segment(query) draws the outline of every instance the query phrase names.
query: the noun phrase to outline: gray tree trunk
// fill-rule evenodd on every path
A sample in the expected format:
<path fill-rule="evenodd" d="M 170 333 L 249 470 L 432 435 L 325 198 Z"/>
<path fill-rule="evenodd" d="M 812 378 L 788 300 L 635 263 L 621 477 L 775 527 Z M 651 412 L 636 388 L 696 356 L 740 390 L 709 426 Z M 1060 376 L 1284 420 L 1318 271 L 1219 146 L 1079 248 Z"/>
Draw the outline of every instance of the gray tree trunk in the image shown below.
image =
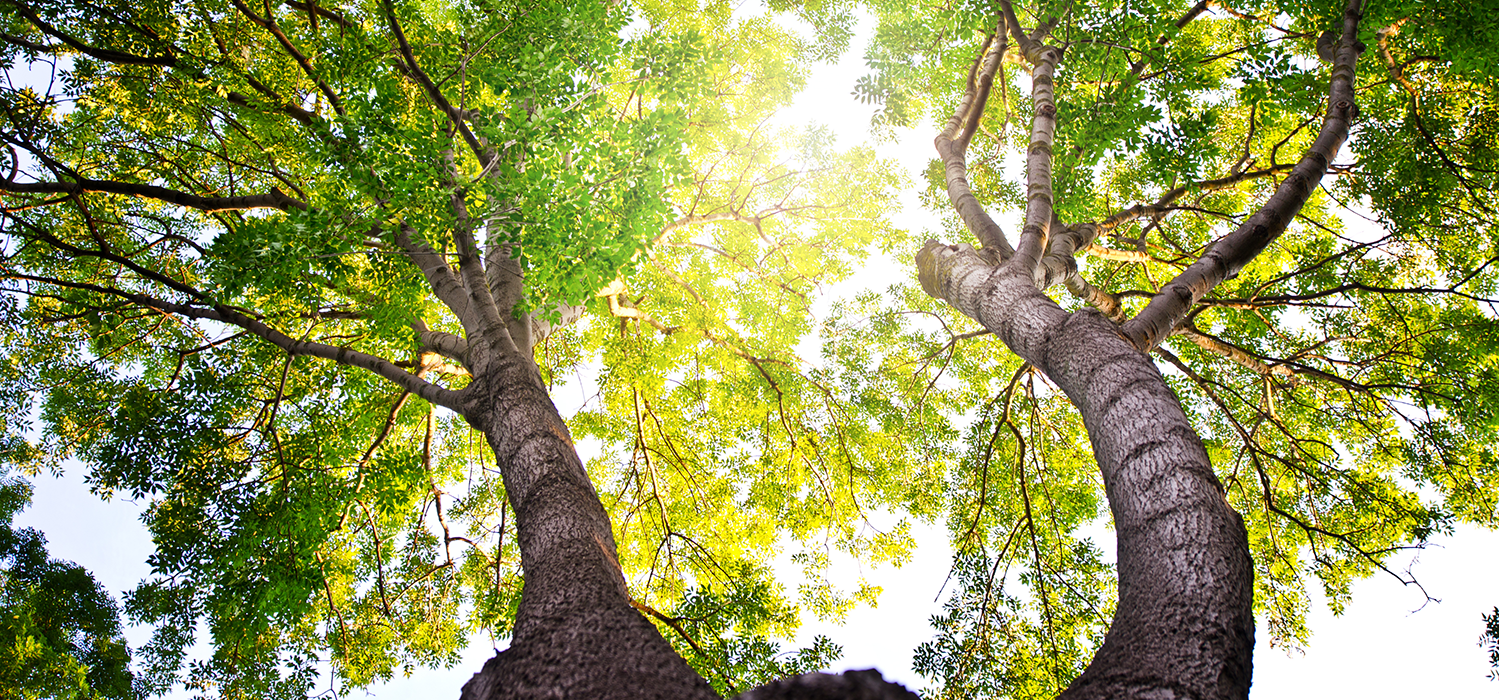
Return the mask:
<path fill-rule="evenodd" d="M 1018 355 L 1041 370 L 1068 395 L 1082 415 L 1104 482 L 1118 537 L 1119 604 L 1106 640 L 1086 671 L 1060 696 L 1065 699 L 1104 698 L 1245 698 L 1249 693 L 1253 644 L 1252 568 L 1242 519 L 1228 505 L 1199 438 L 1152 360 L 1124 338 L 1115 324 L 1094 309 L 1068 314 L 1033 285 L 1031 272 L 1011 265 L 995 268 L 966 247 L 946 247 L 931 241 L 919 256 L 925 289 L 982 323 Z"/>
<path fill-rule="evenodd" d="M 994 232 L 975 230 L 986 251 L 929 241 L 916 259 L 923 290 L 974 318 L 1061 388 L 1080 411 L 1104 482 L 1117 533 L 1119 602 L 1106 639 L 1086 670 L 1061 694 L 1063 699 L 1240 699 L 1249 696 L 1254 641 L 1253 570 L 1243 521 L 1227 504 L 1206 452 L 1176 398 L 1148 355 L 1210 289 L 1242 268 L 1279 236 L 1321 179 L 1343 142 L 1354 114 L 1354 62 L 1362 47 L 1356 39 L 1361 0 L 1348 0 L 1330 84 L 1328 108 L 1317 140 L 1265 205 L 1154 296 L 1145 310 L 1120 326 L 1092 308 L 1068 314 L 1039 289 L 1063 280 L 1076 295 L 1119 315 L 1118 301 L 1090 287 L 1078 276 L 1072 256 L 1097 232 L 1097 225 L 1062 230 L 1052 210 L 1051 157 L 1055 111 L 1050 78 L 1061 54 L 1021 33 L 1008 0 L 999 0 L 1014 38 L 1033 65 L 1033 100 L 1036 106 L 1027 165 L 1026 225 L 1014 250 L 993 244 Z M 949 125 L 976 123 L 984 100 L 966 99 Z M 944 151 L 939 137 L 939 151 L 951 172 L 962 172 L 962 150 Z M 974 70 L 994 71 L 982 50 Z M 982 95 L 971 80 L 970 97 Z M 964 143 L 969 127 L 954 139 Z"/>
<path fill-rule="evenodd" d="M 547 394 L 534 365 L 512 356 L 497 359 L 468 387 L 464 415 L 487 438 L 495 454 L 516 520 L 525 579 L 511 646 L 489 661 L 463 688 L 462 700 L 514 698 L 716 698 L 714 691 L 673 650 L 649 621 L 633 608 L 619 567 L 609 519 L 577 454 L 567 428 Z"/>

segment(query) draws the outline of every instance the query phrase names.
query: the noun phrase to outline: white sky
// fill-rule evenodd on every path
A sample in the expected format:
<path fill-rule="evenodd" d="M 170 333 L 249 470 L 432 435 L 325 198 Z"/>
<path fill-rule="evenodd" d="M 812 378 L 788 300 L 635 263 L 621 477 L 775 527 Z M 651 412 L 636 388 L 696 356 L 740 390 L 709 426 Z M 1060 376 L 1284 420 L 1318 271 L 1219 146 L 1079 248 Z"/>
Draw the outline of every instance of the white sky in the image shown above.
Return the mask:
<path fill-rule="evenodd" d="M 1410 570 L 1439 601 L 1422 606 L 1423 595 L 1385 575 L 1357 582 L 1344 615 L 1334 619 L 1316 592 L 1308 624 L 1314 635 L 1304 655 L 1292 655 L 1257 644 L 1253 700 L 1292 700 L 1333 698 L 1500 698 L 1500 684 L 1486 681 L 1487 657 L 1477 643 L 1482 627 L 1480 615 L 1500 603 L 1500 533 L 1463 527 L 1455 536 L 1441 538 L 1410 562 Z M 844 647 L 844 654 L 831 671 L 877 667 L 889 678 L 918 689 L 926 683 L 910 669 L 912 649 L 932 636 L 927 619 L 942 610 L 935 599 L 949 569 L 949 548 L 940 528 L 916 530 L 920 546 L 913 561 L 898 571 L 888 567 L 864 571 L 864 576 L 885 589 L 878 609 L 860 608 L 850 613 L 844 627 L 810 621 L 796 641 L 804 645 L 816 634 L 825 634 Z M 144 560 L 151 550 L 149 535 L 138 520 L 143 506 L 120 500 L 104 504 L 86 490 L 76 467 L 61 479 L 38 477 L 34 505 L 17 517 L 17 524 L 46 532 L 52 556 L 77 562 L 89 568 L 118 599 L 150 572 Z M 844 147 L 866 141 L 871 107 L 858 104 L 849 94 L 864 69 L 860 57 L 871 24 L 866 20 L 850 54 L 841 64 L 816 70 L 806 93 L 781 119 L 790 124 L 814 121 L 835 128 Z M 472 646 L 453 670 L 426 670 L 368 690 L 370 697 L 392 700 L 457 696 L 461 686 L 493 652 L 487 638 Z M 879 153 L 902 164 L 913 182 L 932 155 L 932 132 L 915 130 L 900 134 L 894 143 L 874 144 Z M 935 217 L 920 210 L 913 189 L 904 194 L 895 223 L 915 231 L 937 231 Z M 906 275 L 894 262 L 879 261 L 858 278 L 883 287 L 893 274 Z M 145 643 L 150 630 L 136 627 L 127 632 L 133 649 Z M 1002 214 L 999 221 L 1013 232 L 1015 217 Z M 1397 559 L 1392 568 L 1405 571 L 1407 559 Z M 858 573 L 845 571 L 851 582 Z M 1112 543 L 1099 543 L 1112 553 Z"/>

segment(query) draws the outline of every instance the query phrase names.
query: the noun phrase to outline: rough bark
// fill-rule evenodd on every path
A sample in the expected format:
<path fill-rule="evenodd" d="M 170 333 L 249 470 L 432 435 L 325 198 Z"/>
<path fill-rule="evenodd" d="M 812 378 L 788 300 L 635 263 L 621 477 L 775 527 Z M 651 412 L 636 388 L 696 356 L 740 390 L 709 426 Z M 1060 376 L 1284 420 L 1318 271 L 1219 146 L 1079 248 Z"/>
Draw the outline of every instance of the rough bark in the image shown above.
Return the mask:
<path fill-rule="evenodd" d="M 1103 477 L 1118 537 L 1119 605 L 1106 640 L 1086 671 L 1062 694 L 1061 698 L 1247 698 L 1253 645 L 1252 568 L 1244 525 L 1227 503 L 1200 441 L 1176 398 L 1150 359 L 1127 341 L 1112 322 L 1094 310 L 1067 313 L 1034 286 L 1030 270 L 1011 265 L 994 268 L 967 247 L 947 247 L 931 241 L 917 257 L 924 289 L 982 323 L 1021 357 L 1043 371 L 1079 408 Z"/>
<path fill-rule="evenodd" d="M 1018 259 L 1016 269 L 1035 270 L 1043 254 L 1054 219 L 1053 204 L 1052 158 L 1056 123 L 1056 107 L 1054 101 L 1054 72 L 1062 56 L 1060 49 L 1035 42 L 1021 42 L 1027 58 L 1034 63 L 1032 74 L 1034 114 L 1026 164 L 1027 184 L 1025 217 L 1016 252 Z M 1017 39 L 1023 36 L 1017 31 Z"/>
<path fill-rule="evenodd" d="M 1315 143 L 1263 208 L 1159 293 L 1142 313 L 1121 327 L 1093 308 L 1068 314 L 1039 289 L 1059 280 L 1097 306 L 1119 309 L 1108 296 L 1081 281 L 1071 257 L 1093 241 L 1099 226 L 1061 228 L 1051 213 L 1050 148 L 1054 114 L 1050 98 L 1050 79 L 1059 55 L 1016 31 L 1017 42 L 1034 65 L 1036 116 L 1028 159 L 1027 219 L 1014 257 L 997 267 L 967 246 L 945 246 L 931 240 L 916 258 L 923 290 L 975 319 L 1060 387 L 1081 412 L 1104 482 L 1117 533 L 1119 603 L 1105 641 L 1083 674 L 1063 692 L 1061 698 L 1247 698 L 1254 641 L 1253 571 L 1244 523 L 1227 503 L 1200 439 L 1148 353 L 1210 288 L 1239 271 L 1276 238 L 1307 199 L 1341 145 L 1355 111 L 1352 89 L 1353 63 L 1361 47 L 1355 39 L 1361 0 L 1351 0 L 1346 11 L 1324 126 Z M 1009 3 L 1002 0 L 1002 11 L 1016 24 Z M 1048 246 L 1049 229 L 1060 230 Z"/>
<path fill-rule="evenodd" d="M 867 669 L 837 674 L 811 673 L 778 680 L 740 694 L 733 700 L 919 700 L 919 696 L 899 684 L 884 681 L 879 671 Z"/>
<path fill-rule="evenodd" d="M 466 390 L 464 416 L 489 439 L 516 519 L 525 580 L 510 647 L 490 660 L 464 687 L 462 700 L 517 698 L 715 698 L 712 688 L 687 665 L 631 603 L 616 556 L 610 522 L 571 441 L 569 431 L 551 401 L 533 365 L 515 356 L 494 359 Z"/>

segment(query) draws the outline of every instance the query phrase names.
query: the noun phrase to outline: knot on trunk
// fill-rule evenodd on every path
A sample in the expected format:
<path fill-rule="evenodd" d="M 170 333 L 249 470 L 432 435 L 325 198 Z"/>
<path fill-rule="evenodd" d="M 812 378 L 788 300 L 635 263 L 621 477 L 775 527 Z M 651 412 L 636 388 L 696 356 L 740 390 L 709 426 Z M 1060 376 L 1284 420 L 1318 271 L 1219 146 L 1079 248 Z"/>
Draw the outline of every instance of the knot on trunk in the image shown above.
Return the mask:
<path fill-rule="evenodd" d="M 916 257 L 919 282 L 924 292 L 935 298 L 950 301 L 947 296 L 947 290 L 955 266 L 967 258 L 977 258 L 981 261 L 985 259 L 968 244 L 946 245 L 930 238 Z"/>

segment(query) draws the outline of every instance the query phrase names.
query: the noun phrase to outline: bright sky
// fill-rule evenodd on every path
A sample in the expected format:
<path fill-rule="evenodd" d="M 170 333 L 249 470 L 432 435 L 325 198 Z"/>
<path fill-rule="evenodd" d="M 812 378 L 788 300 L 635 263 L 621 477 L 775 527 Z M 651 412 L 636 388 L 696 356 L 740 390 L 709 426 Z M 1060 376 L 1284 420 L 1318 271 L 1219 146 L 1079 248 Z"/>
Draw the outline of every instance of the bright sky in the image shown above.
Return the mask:
<path fill-rule="evenodd" d="M 1253 700 L 1296 700 L 1333 698 L 1500 698 L 1500 684 L 1486 681 L 1487 657 L 1477 642 L 1482 629 L 1480 615 L 1500 603 L 1500 533 L 1466 528 L 1440 539 L 1414 557 L 1395 557 L 1391 568 L 1415 575 L 1437 601 L 1423 606 L 1423 594 L 1385 575 L 1355 583 L 1345 615 L 1334 619 L 1316 592 L 1308 622 L 1314 637 L 1303 655 L 1269 649 L 1263 639 L 1257 647 Z M 797 642 L 806 645 L 815 634 L 825 634 L 844 647 L 844 656 L 831 670 L 878 668 L 889 678 L 919 689 L 926 682 L 910 670 L 912 649 L 932 636 L 927 620 L 942 609 L 936 598 L 949 569 L 949 550 L 941 527 L 916 531 L 920 545 L 914 559 L 902 569 L 867 569 L 862 575 L 885 589 L 878 609 L 855 609 L 841 628 L 813 621 L 805 625 Z M 86 565 L 118 599 L 149 573 L 145 560 L 152 547 L 139 518 L 145 504 L 100 501 L 83 486 L 77 464 L 61 480 L 40 476 L 33 505 L 16 522 L 46 532 L 52 556 Z M 819 122 L 834 128 L 845 147 L 866 141 L 871 108 L 854 101 L 849 92 L 864 69 L 858 48 L 840 64 L 816 70 L 806 93 L 782 119 L 787 123 Z M 460 687 L 493 653 L 488 639 L 480 639 L 453 670 L 426 670 L 369 690 L 370 697 L 392 700 L 457 696 Z M 882 156 L 898 161 L 913 181 L 932 156 L 933 128 L 902 132 L 894 143 L 874 144 Z M 898 225 L 917 231 L 937 231 L 935 216 L 920 209 L 913 189 L 904 196 L 901 211 L 892 215 Z M 903 263 L 881 261 L 860 278 L 884 286 L 893 274 L 904 275 Z M 127 632 L 133 649 L 146 643 L 150 629 L 134 628 Z M 565 387 L 557 397 L 565 412 L 575 387 Z M 997 217 L 1009 232 L 1016 230 L 1014 214 Z M 865 21 L 854 46 L 862 46 L 871 24 Z M 837 291 L 847 294 L 862 285 L 859 279 Z M 861 573 L 851 568 L 841 572 L 852 583 Z M 1113 552 L 1113 543 L 1100 542 L 1106 552 Z"/>

